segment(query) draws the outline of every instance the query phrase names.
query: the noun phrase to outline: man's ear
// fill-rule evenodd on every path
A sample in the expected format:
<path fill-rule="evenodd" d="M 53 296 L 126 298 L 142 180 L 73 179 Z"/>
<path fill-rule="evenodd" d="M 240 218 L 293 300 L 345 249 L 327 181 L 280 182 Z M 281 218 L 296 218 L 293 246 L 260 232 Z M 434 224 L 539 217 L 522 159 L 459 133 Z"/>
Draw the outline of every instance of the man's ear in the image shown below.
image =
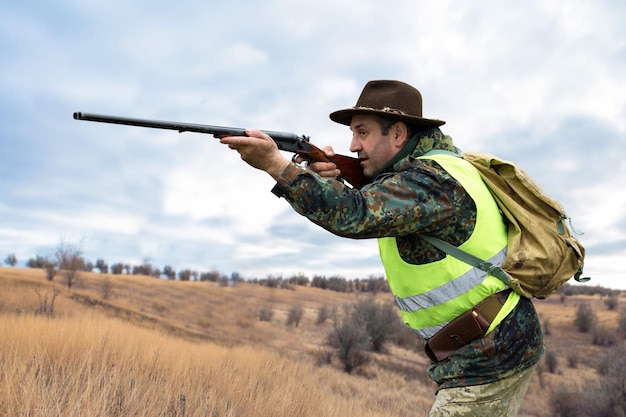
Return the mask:
<path fill-rule="evenodd" d="M 392 125 L 391 130 L 393 134 L 394 144 L 396 147 L 401 148 L 407 143 L 410 138 L 408 136 L 408 126 L 403 122 L 399 121 Z"/>

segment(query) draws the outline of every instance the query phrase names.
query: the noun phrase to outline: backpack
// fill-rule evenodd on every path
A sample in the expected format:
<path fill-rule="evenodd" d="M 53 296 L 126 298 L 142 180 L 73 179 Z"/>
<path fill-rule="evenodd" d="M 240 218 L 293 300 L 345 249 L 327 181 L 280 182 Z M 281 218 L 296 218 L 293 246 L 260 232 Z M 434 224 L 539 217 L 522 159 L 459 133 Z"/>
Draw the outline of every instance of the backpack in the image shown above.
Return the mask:
<path fill-rule="evenodd" d="M 466 153 L 456 154 L 452 152 L 435 150 L 424 155 L 443 154 L 459 156 L 470 163 L 477 169 L 498 205 L 508 227 L 508 249 L 506 259 L 501 267 L 495 266 L 435 237 L 423 235 L 420 236 L 439 249 L 473 266 L 481 269 L 500 279 L 516 292 L 528 298 L 546 298 L 557 291 L 567 281 L 573 277 L 577 282 L 587 282 L 590 278 L 582 276 L 585 252 L 584 248 L 578 240 L 573 237 L 566 222 L 569 218 L 560 203 L 549 197 L 534 180 L 515 164 L 487 153 Z"/>

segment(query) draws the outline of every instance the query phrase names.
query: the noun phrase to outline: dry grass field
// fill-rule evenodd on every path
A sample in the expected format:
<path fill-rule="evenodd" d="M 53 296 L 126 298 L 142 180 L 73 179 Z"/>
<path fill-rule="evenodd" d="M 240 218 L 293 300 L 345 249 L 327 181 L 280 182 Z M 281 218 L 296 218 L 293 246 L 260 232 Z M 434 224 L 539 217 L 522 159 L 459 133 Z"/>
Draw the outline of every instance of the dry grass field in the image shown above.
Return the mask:
<path fill-rule="evenodd" d="M 434 386 L 425 373 L 428 362 L 417 345 L 413 351 L 392 346 L 388 354 L 376 354 L 366 367 L 353 375 L 343 372 L 338 364 L 320 365 L 318 359 L 331 323 L 315 324 L 320 306 L 339 306 L 356 301 L 358 296 L 312 288 L 274 289 L 246 283 L 227 288 L 214 283 L 167 281 L 138 276 L 83 273 L 71 291 L 60 282 L 47 282 L 41 270 L 0 267 L 0 365 L 3 373 L 0 388 L 0 416 L 168 416 L 306 417 L 311 416 L 426 416 L 434 397 Z M 558 352 L 559 366 L 555 373 L 537 372 L 519 416 L 547 417 L 552 415 L 548 405 L 550 394 L 561 385 L 582 386 L 597 377 L 593 366 L 606 355 L 606 348 L 592 345 L 590 334 L 579 333 L 573 323 L 578 303 L 591 303 L 601 324 L 616 329 L 617 312 L 608 310 L 599 296 L 572 296 L 562 300 L 556 296 L 535 302 L 543 323 L 549 321 L 550 334 L 546 336 L 547 350 Z M 288 312 L 295 304 L 305 307 L 304 318 L 297 327 L 285 325 Z M 270 322 L 259 321 L 260 308 L 271 308 L 275 315 Z M 576 367 L 569 366 L 566 359 L 575 354 L 579 360 Z M 38 310 L 53 311 L 51 316 L 33 313 Z M 392 300 L 389 294 L 377 295 L 380 300 Z"/>

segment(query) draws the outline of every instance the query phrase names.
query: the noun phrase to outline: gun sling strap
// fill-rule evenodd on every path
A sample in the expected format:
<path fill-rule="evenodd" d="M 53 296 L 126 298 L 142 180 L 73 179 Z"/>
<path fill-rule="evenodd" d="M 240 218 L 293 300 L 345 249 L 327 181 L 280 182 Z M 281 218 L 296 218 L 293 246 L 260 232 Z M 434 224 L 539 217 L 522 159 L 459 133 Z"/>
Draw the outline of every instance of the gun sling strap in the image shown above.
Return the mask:
<path fill-rule="evenodd" d="M 435 237 L 421 234 L 420 237 L 440 250 L 474 267 L 478 268 L 499 279 L 507 285 L 510 285 L 510 278 L 507 272 L 503 270 L 500 266 L 496 266 L 489 262 L 473 255 L 447 242 Z"/>

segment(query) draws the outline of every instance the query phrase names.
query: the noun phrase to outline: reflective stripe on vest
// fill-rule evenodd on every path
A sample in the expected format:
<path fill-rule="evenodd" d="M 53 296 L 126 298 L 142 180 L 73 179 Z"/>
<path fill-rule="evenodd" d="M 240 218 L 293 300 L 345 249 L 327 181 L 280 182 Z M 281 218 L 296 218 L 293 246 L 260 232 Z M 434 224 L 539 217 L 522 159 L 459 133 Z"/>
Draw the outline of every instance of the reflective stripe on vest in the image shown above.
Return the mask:
<path fill-rule="evenodd" d="M 379 238 L 379 249 L 390 287 L 403 316 L 404 321 L 424 338 L 430 338 L 450 321 L 468 310 L 488 296 L 507 287 L 502 281 L 449 255 L 442 259 L 428 264 L 415 265 L 404 262 L 400 256 L 395 237 Z M 438 155 L 427 156 L 434 159 L 454 178 L 460 183 L 476 204 L 477 214 L 475 229 L 467 241 L 459 247 L 483 259 L 488 259 L 495 265 L 501 265 L 506 255 L 507 241 L 507 229 L 496 203 L 475 168 L 461 158 L 449 155 Z"/>

